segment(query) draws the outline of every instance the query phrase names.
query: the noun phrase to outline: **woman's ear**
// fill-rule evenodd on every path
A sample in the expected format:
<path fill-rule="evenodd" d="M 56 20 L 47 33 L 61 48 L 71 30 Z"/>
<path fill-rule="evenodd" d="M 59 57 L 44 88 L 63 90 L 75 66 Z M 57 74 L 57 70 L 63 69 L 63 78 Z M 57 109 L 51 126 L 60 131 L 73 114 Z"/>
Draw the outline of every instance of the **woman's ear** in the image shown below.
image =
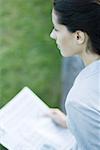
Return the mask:
<path fill-rule="evenodd" d="M 78 45 L 79 44 L 83 44 L 85 41 L 86 36 L 84 32 L 80 31 L 76 31 L 75 34 L 75 39 Z"/>

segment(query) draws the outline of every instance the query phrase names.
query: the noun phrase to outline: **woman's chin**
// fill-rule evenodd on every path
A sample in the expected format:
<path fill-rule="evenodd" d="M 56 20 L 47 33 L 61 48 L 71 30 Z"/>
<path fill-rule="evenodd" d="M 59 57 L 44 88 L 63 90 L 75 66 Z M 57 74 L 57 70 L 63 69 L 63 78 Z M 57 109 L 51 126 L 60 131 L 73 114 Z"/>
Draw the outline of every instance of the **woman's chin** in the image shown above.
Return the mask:
<path fill-rule="evenodd" d="M 73 56 L 73 55 L 69 53 L 65 53 L 64 51 L 60 50 L 61 55 L 64 57 L 68 57 Z"/>
<path fill-rule="evenodd" d="M 65 50 L 61 49 L 59 45 L 57 45 L 57 47 L 60 51 L 61 55 L 64 57 L 68 57 L 73 56 Z"/>

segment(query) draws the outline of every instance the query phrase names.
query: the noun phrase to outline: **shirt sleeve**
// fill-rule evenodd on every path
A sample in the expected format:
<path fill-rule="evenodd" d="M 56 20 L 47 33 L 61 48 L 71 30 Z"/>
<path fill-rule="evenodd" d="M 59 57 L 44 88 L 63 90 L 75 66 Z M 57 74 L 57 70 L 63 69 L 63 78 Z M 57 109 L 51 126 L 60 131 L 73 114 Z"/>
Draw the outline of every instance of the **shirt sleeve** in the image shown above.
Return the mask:
<path fill-rule="evenodd" d="M 96 102 L 97 102 L 95 98 L 99 98 L 95 96 L 91 96 L 93 95 L 90 93 L 95 91 L 91 91 L 93 90 L 87 86 L 86 85 L 86 84 L 79 84 L 81 85 L 77 87 L 73 87 L 70 92 L 67 98 L 66 106 L 68 121 L 68 126 L 71 131 L 73 134 L 77 142 L 78 147 L 76 148 L 79 150 L 99 150 L 100 148 L 100 113 L 98 105 L 95 105 L 94 107 L 94 99 L 96 104 Z M 85 88 L 84 85 L 86 86 Z"/>

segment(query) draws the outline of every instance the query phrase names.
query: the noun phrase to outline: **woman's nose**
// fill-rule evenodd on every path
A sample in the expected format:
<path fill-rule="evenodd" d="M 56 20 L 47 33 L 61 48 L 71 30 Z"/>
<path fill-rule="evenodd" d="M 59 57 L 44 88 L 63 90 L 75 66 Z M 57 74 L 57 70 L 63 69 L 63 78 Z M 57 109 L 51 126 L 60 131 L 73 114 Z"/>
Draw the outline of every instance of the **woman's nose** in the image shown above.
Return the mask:
<path fill-rule="evenodd" d="M 51 31 L 50 36 L 51 38 L 56 40 L 56 35 L 54 30 L 52 30 L 52 33 Z"/>

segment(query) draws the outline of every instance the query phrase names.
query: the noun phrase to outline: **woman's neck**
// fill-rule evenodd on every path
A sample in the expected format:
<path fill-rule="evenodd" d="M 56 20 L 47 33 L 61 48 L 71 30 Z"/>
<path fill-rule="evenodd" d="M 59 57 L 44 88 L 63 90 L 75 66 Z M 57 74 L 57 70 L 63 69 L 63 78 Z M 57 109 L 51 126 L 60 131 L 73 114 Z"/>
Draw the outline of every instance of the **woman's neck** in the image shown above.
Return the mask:
<path fill-rule="evenodd" d="M 80 55 L 85 65 L 86 66 L 92 63 L 97 60 L 100 60 L 100 55 L 92 53 L 89 51 L 88 52 L 84 52 Z"/>

